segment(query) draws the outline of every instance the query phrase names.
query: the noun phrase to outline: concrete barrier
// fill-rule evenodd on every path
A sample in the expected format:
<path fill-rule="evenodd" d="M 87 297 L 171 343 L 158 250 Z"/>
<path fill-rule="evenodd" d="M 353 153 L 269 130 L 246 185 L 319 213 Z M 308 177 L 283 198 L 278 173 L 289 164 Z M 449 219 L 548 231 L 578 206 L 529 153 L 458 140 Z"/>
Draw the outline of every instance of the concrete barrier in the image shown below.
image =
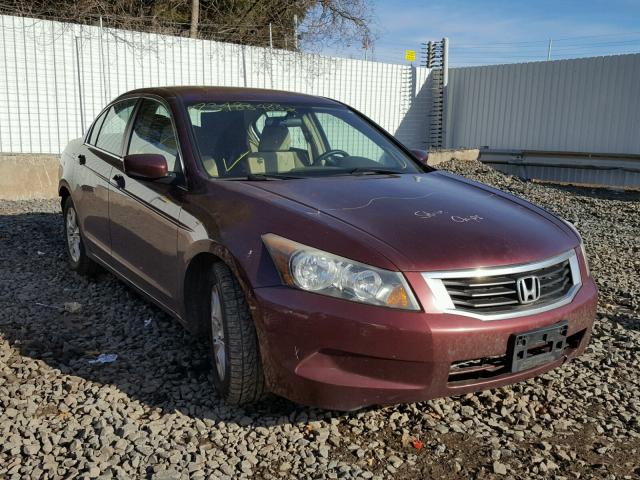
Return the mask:
<path fill-rule="evenodd" d="M 0 154 L 0 199 L 7 200 L 20 200 L 53 198 L 57 196 L 59 157 L 55 155 L 15 154 Z"/>
<path fill-rule="evenodd" d="M 439 149 L 437 150 L 430 150 L 428 153 L 428 165 L 436 167 L 441 163 L 451 160 L 471 161 L 479 159 L 479 149 Z"/>

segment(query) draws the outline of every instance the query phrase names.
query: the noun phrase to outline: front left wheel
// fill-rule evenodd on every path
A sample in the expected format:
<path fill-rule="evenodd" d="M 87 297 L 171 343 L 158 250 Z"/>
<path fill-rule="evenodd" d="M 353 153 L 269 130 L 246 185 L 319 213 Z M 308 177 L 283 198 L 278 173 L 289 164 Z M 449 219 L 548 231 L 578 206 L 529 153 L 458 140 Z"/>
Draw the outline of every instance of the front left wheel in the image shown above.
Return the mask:
<path fill-rule="evenodd" d="M 234 405 L 256 402 L 262 397 L 265 391 L 265 384 L 257 336 L 254 323 L 243 291 L 230 269 L 223 262 L 217 262 L 211 267 L 208 285 L 208 306 L 205 310 L 208 314 L 208 321 L 212 360 L 214 365 L 213 374 L 215 387 L 227 404 Z"/>

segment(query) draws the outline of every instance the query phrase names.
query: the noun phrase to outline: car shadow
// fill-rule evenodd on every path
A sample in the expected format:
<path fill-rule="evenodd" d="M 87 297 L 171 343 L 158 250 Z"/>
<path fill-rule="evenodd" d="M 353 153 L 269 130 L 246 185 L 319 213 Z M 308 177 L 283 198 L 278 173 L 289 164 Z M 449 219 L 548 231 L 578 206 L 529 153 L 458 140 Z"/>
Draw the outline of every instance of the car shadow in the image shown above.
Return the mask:
<path fill-rule="evenodd" d="M 0 337 L 23 357 L 42 361 L 51 369 L 65 375 L 65 389 L 95 388 L 80 384 L 83 379 L 95 385 L 114 387 L 131 398 L 149 406 L 146 415 L 152 418 L 164 412 L 178 411 L 189 417 L 249 425 L 291 424 L 342 416 L 348 414 L 304 407 L 272 395 L 253 405 L 240 407 L 227 406 L 216 394 L 211 377 L 212 372 L 208 346 L 185 330 L 178 322 L 148 302 L 109 273 L 104 272 L 89 280 L 69 270 L 66 259 L 61 213 L 43 212 L 0 216 L 0 262 L 4 266 L 0 289 Z M 22 361 L 9 352 L 9 364 Z M 99 363 L 101 357 L 112 362 Z"/>

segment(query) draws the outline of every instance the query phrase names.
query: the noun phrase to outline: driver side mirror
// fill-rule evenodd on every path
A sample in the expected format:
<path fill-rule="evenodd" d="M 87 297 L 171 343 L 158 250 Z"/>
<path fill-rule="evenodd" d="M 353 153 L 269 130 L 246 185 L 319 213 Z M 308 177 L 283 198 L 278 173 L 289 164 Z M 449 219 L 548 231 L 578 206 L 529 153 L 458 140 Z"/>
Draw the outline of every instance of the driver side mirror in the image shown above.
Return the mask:
<path fill-rule="evenodd" d="M 428 163 L 428 152 L 424 150 L 416 149 L 412 149 L 410 150 L 416 160 L 425 165 L 429 164 Z"/>
<path fill-rule="evenodd" d="M 168 177 L 168 167 L 167 162 L 164 156 L 159 154 L 133 154 L 124 156 L 124 173 L 130 177 L 145 180 L 156 180 Z"/>

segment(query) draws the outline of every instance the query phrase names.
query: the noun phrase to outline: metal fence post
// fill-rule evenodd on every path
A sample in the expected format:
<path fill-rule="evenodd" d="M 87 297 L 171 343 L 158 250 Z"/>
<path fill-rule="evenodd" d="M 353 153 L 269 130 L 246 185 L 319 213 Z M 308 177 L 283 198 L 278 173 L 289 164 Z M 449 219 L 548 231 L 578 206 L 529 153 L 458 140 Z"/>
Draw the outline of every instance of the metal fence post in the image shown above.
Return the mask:
<path fill-rule="evenodd" d="M 443 39 L 443 60 L 442 64 L 443 72 L 443 82 L 442 86 L 443 92 L 442 100 L 443 102 L 442 110 L 443 114 L 442 129 L 443 127 L 442 136 L 442 146 L 446 148 L 450 145 L 447 137 L 448 133 L 447 122 L 448 116 L 448 91 L 449 63 L 448 59 L 449 39 L 445 36 Z"/>
<path fill-rule="evenodd" d="M 106 74 L 104 64 L 103 41 L 103 19 L 101 15 L 99 19 L 100 35 L 99 39 L 100 59 L 101 78 L 102 84 L 102 89 L 104 97 L 104 103 L 107 104 L 109 97 L 107 94 L 107 89 Z"/>
<path fill-rule="evenodd" d="M 81 128 L 80 136 L 84 133 L 85 129 L 84 114 L 84 108 L 82 92 L 82 78 L 80 64 L 81 66 L 80 57 L 80 50 L 81 48 L 79 43 L 80 37 L 75 35 L 76 64 L 77 72 L 78 87 L 79 103 L 79 108 Z"/>

